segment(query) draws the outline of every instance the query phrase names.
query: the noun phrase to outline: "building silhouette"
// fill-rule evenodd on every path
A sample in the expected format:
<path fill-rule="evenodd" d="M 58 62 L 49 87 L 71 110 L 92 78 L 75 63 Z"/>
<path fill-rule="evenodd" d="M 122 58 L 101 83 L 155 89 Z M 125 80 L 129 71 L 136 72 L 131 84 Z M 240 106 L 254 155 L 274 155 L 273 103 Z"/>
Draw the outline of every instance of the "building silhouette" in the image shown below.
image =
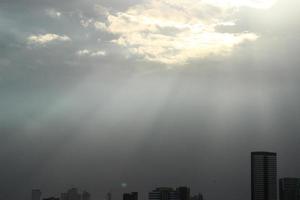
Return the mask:
<path fill-rule="evenodd" d="M 186 187 L 182 187 L 184 186 L 176 188 L 176 190 L 178 194 L 178 198 L 181 200 L 190 200 L 190 188 Z"/>
<path fill-rule="evenodd" d="M 105 197 L 105 200 L 112 200 L 112 196 L 111 192 L 108 192 Z"/>
<path fill-rule="evenodd" d="M 68 200 L 68 194 L 66 193 L 61 193 L 61 200 Z"/>
<path fill-rule="evenodd" d="M 179 200 L 179 196 L 178 191 L 174 190 L 173 188 L 165 187 L 159 187 L 149 193 L 149 200 Z"/>
<path fill-rule="evenodd" d="M 82 200 L 90 200 L 91 198 L 90 192 L 89 194 L 87 191 L 83 191 L 82 194 Z"/>
<path fill-rule="evenodd" d="M 279 194 L 280 200 L 300 200 L 300 179 L 298 178 L 283 178 L 279 180 Z"/>
<path fill-rule="evenodd" d="M 130 193 L 124 193 L 123 196 L 123 200 L 138 200 L 138 192 L 134 192 Z"/>
<path fill-rule="evenodd" d="M 73 188 L 69 189 L 66 193 L 61 193 L 61 197 L 60 200 L 89 200 L 91 199 L 91 195 L 87 191 L 83 191 L 81 195 L 81 192 L 80 194 L 77 188 Z"/>
<path fill-rule="evenodd" d="M 276 200 L 277 198 L 277 155 L 276 153 L 268 152 L 252 152 L 251 155 L 251 190 L 252 200 Z"/>
<path fill-rule="evenodd" d="M 55 197 L 51 197 L 47 198 L 42 199 L 44 200 L 61 200 L 59 198 Z"/>
<path fill-rule="evenodd" d="M 190 198 L 192 200 L 203 200 L 203 196 L 200 192 L 199 194 L 195 195 Z"/>
<path fill-rule="evenodd" d="M 42 196 L 41 190 L 37 189 L 33 189 L 31 195 L 31 200 L 40 200 L 41 198 L 41 194 Z"/>
<path fill-rule="evenodd" d="M 77 188 L 72 188 L 68 190 L 67 194 L 67 198 L 69 198 L 66 200 L 81 200 L 81 194 L 79 193 Z"/>

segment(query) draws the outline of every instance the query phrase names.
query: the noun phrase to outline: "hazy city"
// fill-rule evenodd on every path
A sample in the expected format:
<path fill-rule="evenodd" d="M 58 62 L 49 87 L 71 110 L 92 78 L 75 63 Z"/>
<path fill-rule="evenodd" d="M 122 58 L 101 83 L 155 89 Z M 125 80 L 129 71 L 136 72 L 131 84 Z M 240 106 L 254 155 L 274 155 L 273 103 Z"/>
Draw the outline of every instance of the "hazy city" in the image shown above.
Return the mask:
<path fill-rule="evenodd" d="M 0 0 L 0 200 L 300 200 L 300 46 L 300 0 Z"/>
<path fill-rule="evenodd" d="M 277 199 L 277 195 L 279 191 L 279 200 L 300 200 L 300 178 L 290 177 L 279 178 L 279 190 L 277 189 L 278 184 L 277 177 L 277 154 L 272 152 L 251 152 L 251 200 L 272 200 Z M 199 193 L 192 195 L 189 187 L 185 186 L 182 186 L 175 189 L 171 187 L 159 187 L 148 193 L 148 200 L 204 200 L 203 194 Z M 43 198 L 43 200 L 91 200 L 91 194 L 86 191 L 80 193 L 77 188 L 71 188 L 65 193 L 61 193 L 60 197 L 51 197 Z M 129 193 L 123 193 L 122 198 L 124 200 L 139 200 L 139 192 L 133 192 Z M 41 189 L 33 189 L 31 195 L 31 200 L 41 200 L 42 194 Z M 102 200 L 112 200 L 112 192 L 108 192 Z M 126 188 L 127 184 L 122 182 L 122 187 Z M 115 199 L 119 199 L 118 197 Z"/>

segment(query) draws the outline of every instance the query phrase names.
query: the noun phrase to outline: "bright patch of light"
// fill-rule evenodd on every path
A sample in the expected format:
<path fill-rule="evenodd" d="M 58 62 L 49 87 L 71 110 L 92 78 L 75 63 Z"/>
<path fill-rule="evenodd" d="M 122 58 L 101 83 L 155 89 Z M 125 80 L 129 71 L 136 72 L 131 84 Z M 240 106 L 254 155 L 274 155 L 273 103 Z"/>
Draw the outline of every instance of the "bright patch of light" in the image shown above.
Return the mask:
<path fill-rule="evenodd" d="M 254 33 L 248 32 L 248 30 L 227 33 L 218 31 L 217 27 L 222 26 L 232 27 L 236 26 L 238 8 L 243 6 L 259 9 L 266 9 L 271 7 L 276 0 L 180 0 L 148 0 L 150 1 L 130 7 L 127 11 L 113 14 L 108 12 L 107 17 L 107 23 L 94 24 L 98 29 L 107 31 L 117 36 L 112 42 L 127 49 L 129 53 L 147 60 L 169 64 L 186 64 L 190 59 L 205 58 L 214 55 L 228 55 L 233 51 L 235 47 L 247 41 L 255 41 L 259 36 Z"/>
<path fill-rule="evenodd" d="M 62 12 L 59 12 L 54 9 L 47 9 L 46 12 L 47 15 L 52 18 L 60 18 L 62 14 L 60 13 Z"/>
<path fill-rule="evenodd" d="M 205 2 L 213 4 L 218 6 L 229 7 L 249 7 L 261 9 L 268 9 L 272 7 L 276 2 L 278 0 L 204 0 Z"/>
<path fill-rule="evenodd" d="M 102 31 L 106 30 L 106 26 L 105 23 L 98 21 L 97 20 L 94 24 L 94 27 L 98 30 L 104 30 Z"/>
<path fill-rule="evenodd" d="M 77 55 L 82 56 L 98 57 L 99 56 L 106 56 L 107 52 L 106 54 L 106 51 L 100 50 L 94 51 L 86 49 L 81 50 L 77 51 Z"/>
<path fill-rule="evenodd" d="M 55 34 L 49 33 L 48 34 L 32 35 L 27 38 L 28 42 L 32 44 L 32 43 L 35 44 L 44 44 L 49 43 L 55 41 L 69 41 L 71 40 L 68 36 L 64 35 L 59 35 Z"/>

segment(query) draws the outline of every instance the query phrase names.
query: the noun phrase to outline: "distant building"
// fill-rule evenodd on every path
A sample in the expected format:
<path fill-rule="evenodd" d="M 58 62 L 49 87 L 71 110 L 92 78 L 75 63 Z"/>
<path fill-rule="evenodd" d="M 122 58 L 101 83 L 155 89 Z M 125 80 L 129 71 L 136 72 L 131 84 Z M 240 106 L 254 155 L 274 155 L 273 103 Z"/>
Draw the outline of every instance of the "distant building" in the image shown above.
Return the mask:
<path fill-rule="evenodd" d="M 58 198 L 54 197 L 51 197 L 47 198 L 42 199 L 44 200 L 61 200 Z"/>
<path fill-rule="evenodd" d="M 130 193 L 124 193 L 123 196 L 123 200 L 138 200 L 138 192 L 134 192 Z"/>
<path fill-rule="evenodd" d="M 178 191 L 176 191 L 172 188 L 164 187 L 161 187 L 157 188 L 149 193 L 149 200 L 179 200 L 179 195 Z"/>
<path fill-rule="evenodd" d="M 82 200 L 90 200 L 91 198 L 90 192 L 89 194 L 87 191 L 83 191 L 82 194 Z"/>
<path fill-rule="evenodd" d="M 191 197 L 191 200 L 203 200 L 203 195 L 200 193 Z"/>
<path fill-rule="evenodd" d="M 68 200 L 68 194 L 66 193 L 61 193 L 61 200 Z"/>
<path fill-rule="evenodd" d="M 298 178 L 283 178 L 279 180 L 279 194 L 280 200 L 300 200 L 300 179 Z"/>
<path fill-rule="evenodd" d="M 251 155 L 251 188 L 252 200 L 277 200 L 277 155 L 276 153 L 266 152 L 252 152 Z"/>
<path fill-rule="evenodd" d="M 81 200 L 81 196 L 80 193 L 79 193 L 77 188 L 72 188 L 68 190 L 67 194 L 68 200 Z"/>
<path fill-rule="evenodd" d="M 41 194 L 42 196 L 41 190 L 37 189 L 33 189 L 32 192 L 31 196 L 31 200 L 41 200 Z"/>
<path fill-rule="evenodd" d="M 111 192 L 108 192 L 106 195 L 105 200 L 112 200 L 112 196 Z"/>
<path fill-rule="evenodd" d="M 179 200 L 190 200 L 190 188 L 186 187 L 180 187 L 176 188 L 176 190 L 178 194 Z"/>
<path fill-rule="evenodd" d="M 82 195 L 79 193 L 77 188 L 73 188 L 69 189 L 66 193 L 61 193 L 61 200 L 82 200 Z M 87 195 L 86 197 L 87 199 L 87 196 L 90 194 L 84 194 Z"/>

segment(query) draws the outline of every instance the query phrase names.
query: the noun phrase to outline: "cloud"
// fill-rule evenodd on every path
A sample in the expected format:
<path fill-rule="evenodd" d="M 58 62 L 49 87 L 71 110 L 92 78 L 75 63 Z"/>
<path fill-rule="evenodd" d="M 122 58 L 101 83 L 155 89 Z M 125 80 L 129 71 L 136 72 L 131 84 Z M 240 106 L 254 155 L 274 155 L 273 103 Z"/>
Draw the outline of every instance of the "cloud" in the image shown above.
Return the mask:
<path fill-rule="evenodd" d="M 250 7 L 260 9 L 268 9 L 272 7 L 277 1 L 278 0 L 204 0 L 208 3 L 209 3 L 213 4 L 217 6 L 230 7 Z"/>
<path fill-rule="evenodd" d="M 87 28 L 91 26 L 97 30 L 104 31 L 108 30 L 107 29 L 106 24 L 104 22 L 98 21 L 92 18 L 87 18 L 81 15 L 80 18 L 80 22 L 81 26 L 84 26 L 82 27 Z"/>
<path fill-rule="evenodd" d="M 131 55 L 136 55 L 146 60 L 168 64 L 184 64 L 192 59 L 205 58 L 214 55 L 229 55 L 234 49 L 238 45 L 247 41 L 255 41 L 259 36 L 246 30 L 234 33 L 220 32 L 216 29 L 220 26 L 235 26 L 235 23 L 238 19 L 236 14 L 241 6 L 246 6 L 256 8 L 267 8 L 274 3 L 274 0 L 205 0 L 201 1 L 197 0 L 151 0 L 147 2 L 133 6 L 124 12 L 110 13 L 107 17 L 107 24 L 99 24 L 99 28 L 106 30 L 118 37 L 111 42 L 127 49 Z"/>
<path fill-rule="evenodd" d="M 62 13 L 54 9 L 46 9 L 46 15 L 52 18 L 56 18 L 57 19 L 61 17 Z"/>
<path fill-rule="evenodd" d="M 101 56 L 106 56 L 107 52 L 106 54 L 106 51 L 102 50 L 98 50 L 94 51 L 86 49 L 81 50 L 77 51 L 77 55 L 82 56 L 96 57 Z"/>
<path fill-rule="evenodd" d="M 90 26 L 90 24 L 91 24 L 95 21 L 92 19 L 81 19 L 80 22 L 81 25 L 86 28 Z"/>
<path fill-rule="evenodd" d="M 107 30 L 106 24 L 102 22 L 98 21 L 95 21 L 94 23 L 94 27 L 98 30 L 104 31 Z"/>
<path fill-rule="evenodd" d="M 27 38 L 27 39 L 30 44 L 38 44 L 43 45 L 51 42 L 58 41 L 64 42 L 65 41 L 71 41 L 71 40 L 68 36 L 64 35 L 59 35 L 51 33 L 46 33 L 48 34 L 32 35 Z"/>
<path fill-rule="evenodd" d="M 104 7 L 101 5 L 98 4 L 94 6 L 96 7 L 94 8 L 95 10 L 98 14 L 106 16 L 109 15 L 109 9 L 105 7 Z"/>

